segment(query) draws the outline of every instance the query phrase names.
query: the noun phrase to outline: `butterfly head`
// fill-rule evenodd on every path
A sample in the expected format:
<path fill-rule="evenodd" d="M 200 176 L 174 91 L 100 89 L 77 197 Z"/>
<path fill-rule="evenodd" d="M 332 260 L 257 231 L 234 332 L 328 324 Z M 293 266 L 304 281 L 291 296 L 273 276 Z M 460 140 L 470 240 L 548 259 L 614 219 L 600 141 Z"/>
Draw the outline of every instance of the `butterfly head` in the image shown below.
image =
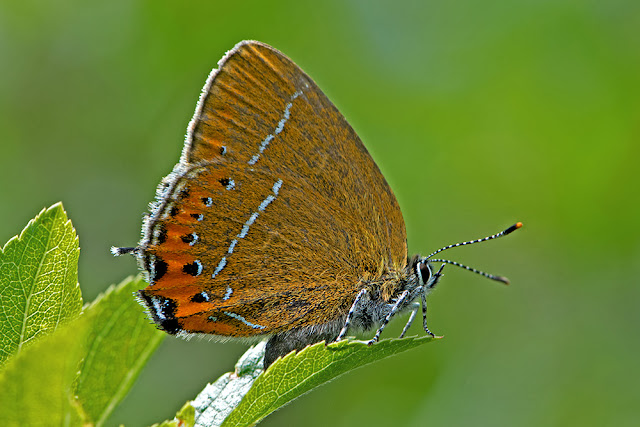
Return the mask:
<path fill-rule="evenodd" d="M 435 273 L 432 265 L 428 258 L 416 258 L 413 269 L 417 278 L 418 285 L 428 291 L 434 287 L 442 275 L 442 270 L 445 264 L 442 264 L 440 268 Z"/>

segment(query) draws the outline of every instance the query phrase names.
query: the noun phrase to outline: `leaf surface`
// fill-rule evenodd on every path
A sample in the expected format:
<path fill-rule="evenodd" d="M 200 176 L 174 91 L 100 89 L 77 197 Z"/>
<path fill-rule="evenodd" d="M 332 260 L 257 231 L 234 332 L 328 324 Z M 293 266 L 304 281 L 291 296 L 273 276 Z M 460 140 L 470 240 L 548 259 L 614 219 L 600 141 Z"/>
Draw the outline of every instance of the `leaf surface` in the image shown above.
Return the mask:
<path fill-rule="evenodd" d="M 298 397 L 327 382 L 349 371 L 437 339 L 430 336 L 383 340 L 371 346 L 362 341 L 352 340 L 345 340 L 325 346 L 324 342 L 315 344 L 297 353 L 291 353 L 273 363 L 265 373 L 257 378 L 253 386 L 242 401 L 229 416 L 222 425 L 227 426 L 241 426 L 255 424 L 271 413 Z"/>
<path fill-rule="evenodd" d="M 262 358 L 264 354 L 264 342 L 249 349 L 239 361 L 234 372 L 225 374 L 214 383 L 207 386 L 192 403 L 196 411 L 195 416 L 196 426 L 243 426 L 256 424 L 268 415 L 303 394 L 354 369 L 438 339 L 439 337 L 424 336 L 399 339 L 385 339 L 369 347 L 366 342 L 354 340 L 345 340 L 325 346 L 324 342 L 317 343 L 298 352 L 291 353 L 273 363 L 265 373 L 262 369 Z"/>
<path fill-rule="evenodd" d="M 85 339 L 86 345 L 86 353 L 77 382 L 77 395 L 89 420 L 99 426 L 104 423 L 120 401 L 124 398 L 150 357 L 167 335 L 155 327 L 144 313 L 143 307 L 134 299 L 134 293 L 147 285 L 140 276 L 126 279 L 118 285 L 111 287 L 86 308 L 83 314 L 89 326 Z"/>
<path fill-rule="evenodd" d="M 20 235 L 13 238 L 0 250 L 0 364 L 21 351 L 26 345 L 40 337 L 53 331 L 62 323 L 77 317 L 82 307 L 82 299 L 77 277 L 77 268 L 79 253 L 78 237 L 61 204 L 58 203 L 42 211 L 30 221 Z"/>
<path fill-rule="evenodd" d="M 61 327 L 54 333 L 40 339 L 9 360 L 0 374 L 0 417 L 2 425 L 15 426 L 81 425 L 84 418 L 82 407 L 75 398 L 74 384 L 84 351 L 83 337 L 88 329 L 84 318 L 79 318 Z"/>

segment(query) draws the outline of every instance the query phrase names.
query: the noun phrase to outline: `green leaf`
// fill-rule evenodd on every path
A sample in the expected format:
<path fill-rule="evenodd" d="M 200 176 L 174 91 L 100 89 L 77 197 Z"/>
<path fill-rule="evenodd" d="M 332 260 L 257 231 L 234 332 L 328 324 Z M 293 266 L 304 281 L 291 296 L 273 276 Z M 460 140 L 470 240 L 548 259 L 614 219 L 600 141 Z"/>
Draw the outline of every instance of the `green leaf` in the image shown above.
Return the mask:
<path fill-rule="evenodd" d="M 103 424 L 119 402 L 123 399 L 149 358 L 168 334 L 157 329 L 147 318 L 142 307 L 132 295 L 147 284 L 139 277 L 127 279 L 118 285 L 111 287 L 86 308 L 83 315 L 88 323 L 89 329 L 86 338 L 86 354 L 77 383 L 77 396 L 83 407 L 89 421 L 98 426 Z"/>
<path fill-rule="evenodd" d="M 325 346 L 324 342 L 317 343 L 297 353 L 291 353 L 271 365 L 268 370 L 256 380 L 251 389 L 239 405 L 224 422 L 222 426 L 242 426 L 255 424 L 276 410 L 294 399 L 331 380 L 354 369 L 434 340 L 432 336 L 384 339 L 369 347 L 365 341 L 345 340 Z"/>
<path fill-rule="evenodd" d="M 133 296 L 134 292 L 147 285 L 139 278 L 129 278 L 119 285 L 111 288 L 85 309 L 79 318 L 82 302 L 77 280 L 78 238 L 60 203 L 38 214 L 18 237 L 11 239 L 0 253 L 0 360 L 9 360 L 0 376 L 0 419 L 14 425 L 68 425 L 85 424 L 102 425 L 118 403 L 123 399 L 151 355 L 166 335 L 152 325 Z M 70 327 L 60 325 L 74 318 Z"/>
<path fill-rule="evenodd" d="M 61 327 L 54 333 L 40 339 L 9 360 L 0 374 L 0 417 L 2 425 L 21 426 L 81 425 L 83 420 L 82 409 L 75 399 L 74 383 L 84 350 L 84 343 L 82 339 L 87 329 L 85 318 L 79 318 Z"/>
<path fill-rule="evenodd" d="M 87 307 L 80 317 L 26 348 L 21 353 L 10 359 L 0 377 L 0 420 L 9 420 L 9 425 L 78 425 L 83 424 L 102 425 L 115 407 L 126 394 L 148 359 L 166 335 L 154 327 L 148 320 L 133 296 L 134 292 L 145 285 L 139 277 L 126 279 L 121 285 L 113 286 L 93 303 Z"/>
<path fill-rule="evenodd" d="M 256 424 L 268 415 L 296 398 L 329 381 L 354 369 L 435 340 L 441 337 L 424 336 L 399 339 L 385 339 L 369 347 L 365 341 L 345 340 L 325 346 L 324 342 L 317 343 L 298 352 L 293 352 L 273 363 L 266 372 L 262 372 L 262 358 L 264 354 L 264 342 L 249 349 L 239 361 L 234 372 L 225 374 L 214 383 L 207 386 L 192 403 L 196 411 L 195 418 L 197 426 L 243 426 Z"/>
<path fill-rule="evenodd" d="M 82 298 L 77 279 L 77 266 L 79 254 L 79 247 L 77 235 L 61 204 L 58 203 L 39 213 L 26 227 L 19 236 L 12 238 L 0 251 L 0 364 L 4 363 L 10 356 L 21 352 L 25 345 L 54 330 L 62 323 L 78 316 L 82 307 Z"/>

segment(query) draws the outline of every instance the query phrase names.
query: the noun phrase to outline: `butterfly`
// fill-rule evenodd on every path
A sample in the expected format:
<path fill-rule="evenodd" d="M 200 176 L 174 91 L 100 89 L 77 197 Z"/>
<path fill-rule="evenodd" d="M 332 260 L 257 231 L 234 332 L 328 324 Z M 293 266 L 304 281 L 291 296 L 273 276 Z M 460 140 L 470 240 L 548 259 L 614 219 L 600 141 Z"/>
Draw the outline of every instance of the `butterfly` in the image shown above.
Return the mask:
<path fill-rule="evenodd" d="M 323 340 L 327 343 L 344 338 L 348 330 L 367 330 L 378 327 L 370 343 L 377 341 L 387 322 L 399 312 L 412 311 L 401 337 L 405 334 L 421 306 L 424 330 L 433 336 L 426 323 L 426 296 L 439 280 L 446 263 L 460 266 L 504 283 L 507 279 L 485 273 L 452 261 L 432 258 L 435 254 L 452 247 L 493 239 L 508 234 L 521 226 L 521 222 L 494 236 L 444 247 L 427 257 L 408 256 L 406 229 L 400 208 L 391 188 L 352 127 L 308 75 L 283 54 L 268 45 L 254 41 L 242 41 L 226 54 L 208 77 L 188 129 L 180 161 L 162 181 L 142 227 L 142 239 L 135 248 L 112 248 L 114 254 L 134 254 L 150 285 L 137 294 L 158 328 L 178 336 L 202 334 L 220 338 L 268 338 L 264 362 L 265 368 L 281 356 Z M 442 263 L 438 271 L 431 267 L 434 262 Z"/>

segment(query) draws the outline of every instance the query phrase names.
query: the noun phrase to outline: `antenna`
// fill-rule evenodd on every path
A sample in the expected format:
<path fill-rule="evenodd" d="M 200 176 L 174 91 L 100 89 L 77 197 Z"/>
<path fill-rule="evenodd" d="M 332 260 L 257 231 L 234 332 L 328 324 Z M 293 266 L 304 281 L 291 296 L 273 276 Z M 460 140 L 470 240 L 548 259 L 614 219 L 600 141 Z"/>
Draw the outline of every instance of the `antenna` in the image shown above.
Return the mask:
<path fill-rule="evenodd" d="M 428 255 L 425 259 L 429 260 L 433 256 L 445 250 L 450 249 L 456 247 L 468 245 L 482 242 L 495 239 L 509 234 L 516 230 L 516 229 L 521 228 L 523 224 L 519 222 L 502 231 L 496 234 L 479 239 L 449 245 L 441 248 Z"/>
<path fill-rule="evenodd" d="M 445 259 L 433 259 L 429 262 L 439 262 L 452 265 L 463 268 L 467 270 L 493 280 L 498 281 L 507 285 L 510 283 L 506 277 L 502 276 L 498 276 L 481 271 L 469 266 L 453 261 Z"/>
<path fill-rule="evenodd" d="M 467 270 L 485 277 L 508 285 L 509 281 L 506 277 L 490 274 L 466 265 L 453 261 L 445 259 L 431 259 L 434 255 L 451 248 L 473 244 L 491 240 L 504 236 L 505 236 L 522 227 L 522 222 L 517 222 L 517 223 L 498 233 L 484 238 L 458 243 L 446 246 L 437 250 L 423 259 L 426 261 L 435 262 L 439 262 L 456 266 Z"/>

